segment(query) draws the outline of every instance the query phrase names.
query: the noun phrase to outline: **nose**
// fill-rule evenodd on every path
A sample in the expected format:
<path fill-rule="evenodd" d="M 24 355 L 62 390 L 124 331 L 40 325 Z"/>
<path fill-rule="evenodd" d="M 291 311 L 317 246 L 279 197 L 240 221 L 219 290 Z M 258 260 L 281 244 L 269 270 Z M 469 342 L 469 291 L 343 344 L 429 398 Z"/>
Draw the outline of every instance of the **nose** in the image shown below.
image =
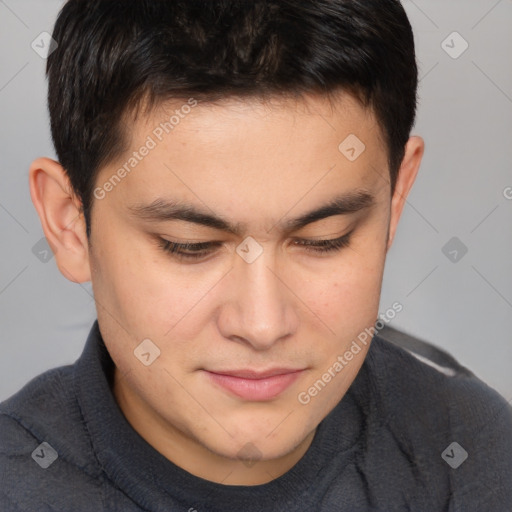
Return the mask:
<path fill-rule="evenodd" d="M 293 306 L 293 294 L 286 285 L 286 277 L 282 271 L 282 267 L 277 266 L 272 251 L 265 250 L 252 264 L 247 262 L 237 256 L 232 270 L 229 274 L 226 293 L 226 300 L 218 317 L 219 328 L 224 337 L 236 341 L 240 341 L 250 345 L 256 350 L 267 350 L 279 341 L 291 336 L 297 328 L 298 322 L 298 317 Z"/>

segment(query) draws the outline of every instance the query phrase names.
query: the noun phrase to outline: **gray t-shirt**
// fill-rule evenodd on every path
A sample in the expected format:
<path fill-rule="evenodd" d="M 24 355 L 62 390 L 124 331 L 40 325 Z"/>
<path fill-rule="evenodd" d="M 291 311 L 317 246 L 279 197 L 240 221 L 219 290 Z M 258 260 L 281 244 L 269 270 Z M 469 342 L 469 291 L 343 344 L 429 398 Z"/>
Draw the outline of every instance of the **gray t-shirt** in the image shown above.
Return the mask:
<path fill-rule="evenodd" d="M 51 370 L 35 378 L 18 392 L 0 405 L 0 511 L 5 512 L 53 512 L 150 511 L 154 512 L 275 511 L 297 512 L 358 511 L 470 512 L 475 511 L 512 512 L 512 408 L 501 396 L 470 373 L 446 374 L 376 335 L 359 373 L 345 396 L 321 423 L 307 452 L 287 473 L 269 483 L 253 486 L 231 486 L 214 483 L 194 476 L 172 463 L 141 438 L 125 419 L 112 394 L 110 385 L 113 363 L 106 349 L 96 320 L 90 331 L 83 353 L 74 364 Z"/>

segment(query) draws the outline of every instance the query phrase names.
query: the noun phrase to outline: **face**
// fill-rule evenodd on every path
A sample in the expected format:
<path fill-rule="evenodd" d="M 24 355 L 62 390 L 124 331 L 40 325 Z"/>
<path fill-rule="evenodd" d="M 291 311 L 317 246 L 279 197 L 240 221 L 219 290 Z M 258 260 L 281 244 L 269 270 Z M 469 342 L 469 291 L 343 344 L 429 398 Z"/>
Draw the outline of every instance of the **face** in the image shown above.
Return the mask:
<path fill-rule="evenodd" d="M 257 472 L 267 464 L 278 474 L 295 463 L 311 443 L 317 425 L 340 401 L 360 369 L 369 346 L 359 343 L 360 350 L 349 360 L 339 361 L 363 330 L 376 322 L 385 259 L 391 224 L 393 233 L 401 208 L 392 208 L 386 150 L 376 119 L 348 95 L 341 96 L 334 109 L 325 98 L 310 96 L 298 101 L 280 99 L 268 102 L 225 100 L 217 105 L 175 101 L 133 121 L 130 150 L 113 164 L 102 169 L 96 182 L 88 259 L 101 332 L 116 366 L 114 393 L 127 419 L 146 440 L 167 457 L 194 474 L 214 480 L 210 470 L 219 465 L 227 469 L 245 457 L 261 460 L 252 469 L 245 482 L 262 482 Z"/>

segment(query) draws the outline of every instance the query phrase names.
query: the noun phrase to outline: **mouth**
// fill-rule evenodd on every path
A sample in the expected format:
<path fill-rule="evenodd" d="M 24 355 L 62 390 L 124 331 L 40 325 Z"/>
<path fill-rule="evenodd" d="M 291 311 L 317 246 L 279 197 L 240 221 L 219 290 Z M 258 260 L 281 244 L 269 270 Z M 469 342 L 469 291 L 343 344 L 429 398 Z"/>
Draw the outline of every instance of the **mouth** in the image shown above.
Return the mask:
<path fill-rule="evenodd" d="M 229 393 L 247 401 L 267 401 L 277 397 L 287 389 L 304 371 L 304 369 L 281 369 L 278 368 L 262 372 L 252 370 L 214 371 L 216 372 L 204 370 L 213 383 Z"/>

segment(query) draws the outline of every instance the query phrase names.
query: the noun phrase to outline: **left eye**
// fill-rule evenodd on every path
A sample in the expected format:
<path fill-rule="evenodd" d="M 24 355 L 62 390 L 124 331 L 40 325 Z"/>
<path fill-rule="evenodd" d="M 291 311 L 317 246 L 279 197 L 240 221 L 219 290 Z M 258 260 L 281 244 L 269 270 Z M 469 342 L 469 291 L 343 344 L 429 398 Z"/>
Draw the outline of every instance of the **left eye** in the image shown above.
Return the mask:
<path fill-rule="evenodd" d="M 222 242 L 207 242 L 193 243 L 189 242 L 181 243 L 172 242 L 163 238 L 159 238 L 159 245 L 164 252 L 170 253 L 174 256 L 180 259 L 199 259 L 207 256 L 213 252 L 212 249 L 217 248 L 222 245 Z M 335 239 L 310 240 L 306 239 L 294 239 L 293 244 L 304 247 L 306 251 L 313 253 L 322 254 L 338 251 L 349 245 L 351 232 L 347 234 Z"/>

